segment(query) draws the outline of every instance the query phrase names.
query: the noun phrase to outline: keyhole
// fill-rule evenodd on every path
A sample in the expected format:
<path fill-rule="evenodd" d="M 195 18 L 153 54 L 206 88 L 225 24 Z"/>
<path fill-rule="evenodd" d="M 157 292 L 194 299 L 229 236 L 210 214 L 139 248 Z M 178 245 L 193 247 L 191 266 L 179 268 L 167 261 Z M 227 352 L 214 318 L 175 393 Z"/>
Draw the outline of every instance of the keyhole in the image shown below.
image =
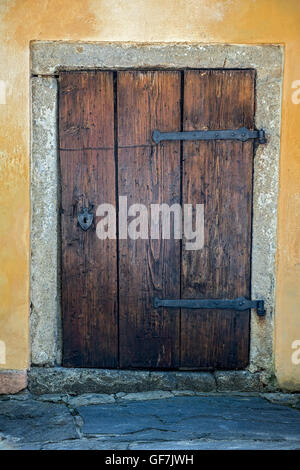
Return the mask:
<path fill-rule="evenodd" d="M 89 229 L 92 224 L 93 220 L 93 214 L 91 214 L 88 212 L 88 208 L 82 208 L 80 212 L 77 217 L 80 227 L 85 231 Z"/>

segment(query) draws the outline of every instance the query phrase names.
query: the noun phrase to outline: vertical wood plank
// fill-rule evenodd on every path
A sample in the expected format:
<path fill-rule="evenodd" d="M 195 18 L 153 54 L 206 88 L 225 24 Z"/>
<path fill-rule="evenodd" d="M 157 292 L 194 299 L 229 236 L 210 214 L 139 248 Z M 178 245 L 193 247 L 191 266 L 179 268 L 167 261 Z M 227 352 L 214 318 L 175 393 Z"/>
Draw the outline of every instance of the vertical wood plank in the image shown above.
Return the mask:
<path fill-rule="evenodd" d="M 99 240 L 95 232 L 97 220 L 95 216 L 97 206 L 104 201 L 115 205 L 114 115 L 113 76 L 111 72 L 66 72 L 60 74 L 59 85 L 59 127 L 61 184 L 62 194 L 61 198 L 62 268 L 63 357 L 63 365 L 73 367 L 116 367 L 118 363 L 118 316 L 117 293 L 117 263 L 116 240 Z M 83 207 L 89 207 L 94 214 L 94 225 L 85 233 L 77 223 L 78 211 Z"/>
<path fill-rule="evenodd" d="M 180 72 L 147 72 L 131 71 L 118 73 L 118 131 L 119 195 L 128 197 L 128 206 L 134 203 L 143 203 L 149 208 L 151 203 L 162 203 L 171 204 L 180 202 L 180 142 L 166 143 L 157 146 L 152 143 L 152 133 L 156 128 L 165 131 L 180 130 Z M 177 298 L 180 294 L 180 240 L 130 240 L 120 240 L 119 272 L 120 294 L 120 366 L 125 367 L 167 368 L 179 366 L 179 311 L 157 310 L 153 308 L 154 295 Z"/>
<path fill-rule="evenodd" d="M 182 263 L 182 298 L 233 298 L 241 296 L 250 297 L 250 270 L 253 142 L 249 141 L 245 143 L 229 141 L 200 141 L 183 143 L 183 203 L 204 203 L 205 247 L 199 251 L 185 251 L 183 242 Z M 187 131 L 206 129 L 225 129 L 254 126 L 254 87 L 255 75 L 253 70 L 208 70 L 204 71 L 186 71 L 184 75 L 184 114 L 183 129 Z M 182 345 L 181 364 L 182 368 L 227 369 L 243 368 L 248 364 L 249 348 L 249 312 L 240 312 L 220 310 L 202 310 L 196 311 L 183 309 L 182 313 L 181 328 L 181 341 Z"/>

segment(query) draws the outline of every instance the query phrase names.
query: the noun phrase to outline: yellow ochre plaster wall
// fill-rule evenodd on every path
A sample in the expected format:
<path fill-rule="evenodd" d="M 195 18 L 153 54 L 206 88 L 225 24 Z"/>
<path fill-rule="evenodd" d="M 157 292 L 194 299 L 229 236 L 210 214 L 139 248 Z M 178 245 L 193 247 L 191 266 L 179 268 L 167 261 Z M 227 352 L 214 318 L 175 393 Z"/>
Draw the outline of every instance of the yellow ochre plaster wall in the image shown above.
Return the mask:
<path fill-rule="evenodd" d="M 297 90 L 300 86 L 300 0 L 0 0 L 0 190 L 1 200 L 0 223 L 1 238 L 0 271 L 0 369 L 26 369 L 29 364 L 29 265 L 30 256 L 29 235 L 30 206 L 29 155 L 30 118 L 29 91 L 29 44 L 31 40 L 116 41 L 137 42 L 183 42 L 249 44 L 283 44 L 285 48 L 280 168 L 275 328 L 275 367 L 279 385 L 290 390 L 300 390 L 300 365 L 292 345 L 298 339 L 300 347 L 300 242 L 299 238 L 300 224 L 300 94 Z M 6 358 L 4 364 L 3 353 L 5 344 Z"/>

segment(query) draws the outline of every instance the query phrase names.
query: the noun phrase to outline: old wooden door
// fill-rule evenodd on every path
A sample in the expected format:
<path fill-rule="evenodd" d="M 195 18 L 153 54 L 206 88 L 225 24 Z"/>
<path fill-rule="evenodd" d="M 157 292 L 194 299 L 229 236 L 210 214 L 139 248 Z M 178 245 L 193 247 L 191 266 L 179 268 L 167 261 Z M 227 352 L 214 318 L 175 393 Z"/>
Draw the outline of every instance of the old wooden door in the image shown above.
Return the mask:
<path fill-rule="evenodd" d="M 247 366 L 249 351 L 249 311 L 166 309 L 153 307 L 153 298 L 202 298 L 231 299 L 250 296 L 250 269 L 253 142 L 225 141 L 162 142 L 156 146 L 151 138 L 154 130 L 166 131 L 250 128 L 254 127 L 255 75 L 254 70 L 189 70 L 185 71 L 118 71 L 62 72 L 59 78 L 59 135 L 61 179 L 62 303 L 64 343 L 63 366 L 77 367 L 192 369 L 239 369 Z M 127 196 L 127 204 L 204 204 L 204 248 L 193 251 L 185 250 L 186 239 L 144 239 L 120 238 L 124 216 L 119 207 L 119 197 Z M 116 206 L 116 239 L 101 240 L 96 236 L 97 208 L 102 202 Z M 85 231 L 79 225 L 77 217 L 84 207 L 95 216 L 91 227 Z"/>

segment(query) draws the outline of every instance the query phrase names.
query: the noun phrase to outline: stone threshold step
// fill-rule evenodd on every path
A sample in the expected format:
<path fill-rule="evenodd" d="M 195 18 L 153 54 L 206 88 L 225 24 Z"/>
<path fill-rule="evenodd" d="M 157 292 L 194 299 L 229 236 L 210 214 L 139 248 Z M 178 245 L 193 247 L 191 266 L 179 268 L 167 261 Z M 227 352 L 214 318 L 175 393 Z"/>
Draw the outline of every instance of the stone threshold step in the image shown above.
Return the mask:
<path fill-rule="evenodd" d="M 125 370 L 95 369 L 81 369 L 57 367 L 32 367 L 28 374 L 28 390 L 35 394 L 48 394 L 63 393 L 77 395 L 87 393 L 99 393 L 108 394 L 145 392 L 157 390 L 164 391 L 179 391 L 188 390 L 194 392 L 249 392 L 276 391 L 275 387 L 267 384 L 267 380 L 263 373 L 251 373 L 247 370 L 241 371 L 193 372 L 169 371 L 147 371 Z"/>

